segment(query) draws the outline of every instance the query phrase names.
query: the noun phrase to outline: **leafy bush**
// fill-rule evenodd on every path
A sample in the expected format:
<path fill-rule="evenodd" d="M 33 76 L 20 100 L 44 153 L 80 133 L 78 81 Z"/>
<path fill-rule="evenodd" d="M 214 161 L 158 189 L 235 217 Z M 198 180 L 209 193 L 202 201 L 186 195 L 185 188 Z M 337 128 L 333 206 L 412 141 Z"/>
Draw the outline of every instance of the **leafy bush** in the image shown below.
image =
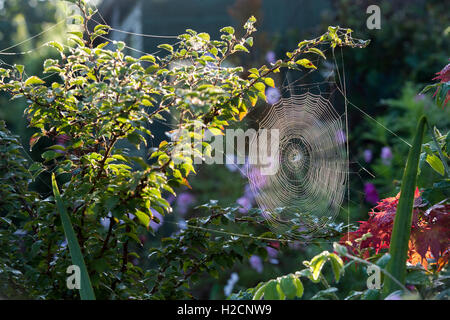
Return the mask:
<path fill-rule="evenodd" d="M 282 68 L 316 68 L 303 54 L 324 55 L 317 47 L 322 45 L 360 47 L 367 43 L 351 38 L 351 30 L 333 26 L 318 39 L 301 41 L 297 49 L 287 53 L 287 58 L 271 65 L 250 69 L 248 78 L 242 78 L 243 67 L 225 67 L 224 62 L 235 53 L 246 52 L 252 46 L 256 20 L 252 17 L 244 24 L 244 37 L 237 37 L 232 27 L 223 27 L 221 40 L 211 40 L 209 34 L 187 30 L 175 47 L 165 43 L 158 47 L 168 54 L 162 57 L 147 55 L 138 58 L 124 55 L 125 42 L 114 43 L 115 50 L 106 49 L 107 42 L 94 46 L 94 40 L 108 32 L 108 25 L 96 25 L 92 31 L 87 27 L 95 12 L 86 6 L 83 1 L 76 1 L 83 15 L 74 17 L 82 31 L 69 33 L 73 47 L 66 47 L 55 40 L 47 43 L 60 54 L 60 59 L 46 59 L 43 72 L 60 75 L 61 81 L 48 83 L 36 76 L 25 77 L 24 66 L 16 65 L 11 69 L 0 69 L 0 89 L 9 93 L 14 98 L 24 98 L 29 105 L 25 112 L 31 127 L 38 129 L 29 142 L 32 147 L 42 138 L 52 144 L 42 155 L 43 163 L 37 162 L 28 166 L 34 180 L 42 171 L 57 174 L 61 198 L 54 183 L 54 197 L 42 198 L 35 194 L 26 192 L 27 182 L 16 151 L 8 153 L 18 170 L 4 173 L 3 179 L 17 176 L 22 186 L 17 190 L 9 188 L 8 198 L 20 197 L 24 203 L 7 203 L 2 214 L 1 231 L 6 250 L 1 252 L 2 275 L 15 285 L 14 294 L 40 298 L 73 298 L 77 294 L 66 288 L 66 266 L 71 265 L 61 223 L 67 210 L 71 223 L 63 223 L 72 257 L 73 240 L 65 227 L 72 223 L 96 296 L 100 298 L 177 298 L 191 296 L 180 288 L 205 271 L 214 275 L 222 268 L 258 249 L 261 242 L 219 238 L 208 239 L 200 224 L 223 222 L 212 212 L 205 222 L 194 220 L 188 223 L 189 228 L 172 239 L 164 239 L 162 248 L 150 250 L 159 266 L 142 269 L 133 259 L 145 259 L 148 253 L 142 250 L 142 242 L 139 236 L 153 231 L 154 226 L 160 223 L 159 218 L 171 212 L 171 206 L 166 199 L 169 194 L 176 195 L 175 189 L 182 186 L 190 187 L 187 178 L 194 171 L 192 153 L 185 153 L 186 148 L 198 155 L 211 148 L 207 142 L 198 147 L 182 141 L 181 136 L 185 131 L 191 137 L 198 133 L 194 129 L 199 127 L 202 136 L 208 131 L 219 135 L 226 126 L 241 120 L 258 99 L 265 99 L 265 87 L 275 85 L 268 76 Z M 176 119 L 176 129 L 171 132 L 172 140 L 163 142 L 150 154 L 133 155 L 152 137 L 151 124 L 155 121 L 165 121 L 168 114 Z M 223 247 L 229 246 L 229 257 L 223 261 Z M 60 214 L 55 210 L 55 197 Z"/>

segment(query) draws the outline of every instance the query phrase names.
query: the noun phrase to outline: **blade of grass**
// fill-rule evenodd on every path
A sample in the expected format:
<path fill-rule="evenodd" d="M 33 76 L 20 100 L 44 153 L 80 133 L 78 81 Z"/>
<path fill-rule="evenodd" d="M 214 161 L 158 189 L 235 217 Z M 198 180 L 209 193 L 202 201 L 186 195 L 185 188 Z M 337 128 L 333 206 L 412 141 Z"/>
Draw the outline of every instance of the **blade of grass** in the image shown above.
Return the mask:
<path fill-rule="evenodd" d="M 52 175 L 52 187 L 58 210 L 60 214 L 63 227 L 68 244 L 70 254 L 72 259 L 72 263 L 80 268 L 81 275 L 80 290 L 80 296 L 82 300 L 95 300 L 95 296 L 84 260 L 80 247 L 78 242 L 71 222 L 68 214 L 65 207 L 58 188 L 54 173 Z"/>
<path fill-rule="evenodd" d="M 406 272 L 406 261 L 411 229 L 414 197 L 416 186 L 417 175 L 422 142 L 427 119 L 424 115 L 419 121 L 412 146 L 409 152 L 405 170 L 403 175 L 400 196 L 394 222 L 389 251 L 391 258 L 387 266 L 387 271 L 403 285 L 405 284 Z M 386 277 L 383 289 L 383 296 L 385 297 L 392 292 L 401 289 L 391 278 Z"/>

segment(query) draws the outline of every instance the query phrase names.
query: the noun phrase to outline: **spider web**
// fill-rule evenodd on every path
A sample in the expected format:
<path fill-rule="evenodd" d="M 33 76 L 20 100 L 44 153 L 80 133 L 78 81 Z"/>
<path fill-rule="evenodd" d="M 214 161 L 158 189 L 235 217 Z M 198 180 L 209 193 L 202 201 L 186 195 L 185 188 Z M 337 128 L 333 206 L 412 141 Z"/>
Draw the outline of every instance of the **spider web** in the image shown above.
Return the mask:
<path fill-rule="evenodd" d="M 276 163 L 278 168 L 274 174 L 264 174 L 263 164 L 254 159 L 247 169 L 247 176 L 256 201 L 274 232 L 290 238 L 297 239 L 305 235 L 311 236 L 334 220 L 341 208 L 346 191 L 346 186 L 348 179 L 348 165 L 346 149 L 346 136 L 342 120 L 330 101 L 324 95 L 313 93 L 311 89 L 303 87 L 304 93 L 296 94 L 293 89 L 289 90 L 289 96 L 283 97 L 276 103 L 269 107 L 263 118 L 259 121 L 260 129 L 279 130 L 279 152 L 271 152 L 269 158 L 263 162 Z M 260 135 L 256 135 L 250 142 L 250 151 L 249 158 L 258 159 L 255 145 L 260 141 Z"/>

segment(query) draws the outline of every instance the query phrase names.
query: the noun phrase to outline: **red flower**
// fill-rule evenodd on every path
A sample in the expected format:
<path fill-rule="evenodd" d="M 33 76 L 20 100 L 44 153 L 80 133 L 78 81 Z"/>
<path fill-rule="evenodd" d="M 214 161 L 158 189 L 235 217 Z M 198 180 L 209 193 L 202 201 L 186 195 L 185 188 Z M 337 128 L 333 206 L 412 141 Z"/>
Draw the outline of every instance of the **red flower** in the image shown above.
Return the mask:
<path fill-rule="evenodd" d="M 442 70 L 436 73 L 437 76 L 432 79 L 433 80 L 440 80 L 440 83 L 445 83 L 450 81 L 450 64 L 447 64 Z M 443 106 L 445 106 L 450 99 L 450 91 L 447 91 L 447 93 L 445 101 L 444 100 Z M 434 98 L 439 91 L 439 89 L 443 89 L 438 86 L 438 87 L 433 95 Z"/>
<path fill-rule="evenodd" d="M 416 189 L 415 196 L 412 226 L 409 248 L 409 254 L 408 261 L 413 264 L 421 263 L 425 268 L 429 267 L 427 259 L 434 259 L 437 266 L 437 270 L 440 271 L 450 258 L 450 204 L 438 204 L 423 212 L 422 207 L 422 201 L 419 190 Z M 358 230 L 351 232 L 340 239 L 340 243 L 345 244 L 350 251 L 357 255 L 367 258 L 371 255 L 371 250 L 375 250 L 376 253 L 383 249 L 388 249 L 390 245 L 390 240 L 400 193 L 396 197 L 392 197 L 381 200 L 372 210 L 367 221 L 361 221 Z"/>

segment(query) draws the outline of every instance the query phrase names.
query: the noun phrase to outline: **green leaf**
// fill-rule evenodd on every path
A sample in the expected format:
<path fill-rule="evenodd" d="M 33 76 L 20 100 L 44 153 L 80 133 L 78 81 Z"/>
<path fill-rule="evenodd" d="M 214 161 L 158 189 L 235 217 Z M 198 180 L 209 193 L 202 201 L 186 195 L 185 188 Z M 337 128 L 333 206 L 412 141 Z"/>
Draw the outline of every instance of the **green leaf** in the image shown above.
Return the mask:
<path fill-rule="evenodd" d="M 61 53 L 62 53 L 64 49 L 63 48 L 63 47 L 59 42 L 55 41 L 51 41 L 47 43 L 47 45 L 55 48 Z"/>
<path fill-rule="evenodd" d="M 313 258 L 310 263 L 310 267 L 312 272 L 312 276 L 313 280 L 318 280 L 321 273 L 321 271 L 325 263 L 328 259 L 329 253 L 328 251 L 325 251 L 320 254 L 314 257 Z"/>
<path fill-rule="evenodd" d="M 206 41 L 210 41 L 210 35 L 207 33 L 202 32 L 204 33 L 200 33 L 199 32 L 198 37 Z"/>
<path fill-rule="evenodd" d="M 328 300 L 333 297 L 334 297 L 336 291 L 337 293 L 338 289 L 334 287 L 332 287 L 324 290 L 322 290 L 316 293 L 311 299 L 312 300 Z"/>
<path fill-rule="evenodd" d="M 138 219 L 140 223 L 146 227 L 148 227 L 150 223 L 150 216 L 141 211 L 136 209 L 135 214 Z"/>
<path fill-rule="evenodd" d="M 298 298 L 301 298 L 303 295 L 304 289 L 303 285 L 301 281 L 298 277 L 295 277 L 294 282 L 296 286 L 297 289 L 296 294 Z"/>
<path fill-rule="evenodd" d="M 322 51 L 320 49 L 316 48 L 311 48 L 307 50 L 306 53 L 314 53 L 319 55 L 325 59 L 326 59 L 326 57 Z"/>
<path fill-rule="evenodd" d="M 97 32 L 99 30 L 108 29 L 108 31 L 111 27 L 107 25 L 98 24 L 100 25 L 96 25 L 94 29 L 94 32 Z"/>
<path fill-rule="evenodd" d="M 281 277 L 280 284 L 281 289 L 288 299 L 293 299 L 297 294 L 297 287 L 295 283 L 295 279 L 297 279 L 292 275 Z"/>
<path fill-rule="evenodd" d="M 374 289 L 369 289 L 365 291 L 364 292 L 361 297 L 361 300 L 378 300 L 380 296 L 380 290 Z"/>
<path fill-rule="evenodd" d="M 437 172 L 441 175 L 443 176 L 445 175 L 445 171 L 444 166 L 441 160 L 435 155 L 434 154 L 430 155 L 428 154 L 426 158 L 426 162 Z"/>
<path fill-rule="evenodd" d="M 335 281 L 338 282 L 339 282 L 341 274 L 344 272 L 344 264 L 341 258 L 335 254 L 334 253 L 330 253 L 329 256 L 329 258 L 331 262 L 333 272 L 335 277 Z"/>
<path fill-rule="evenodd" d="M 67 212 L 60 194 L 54 172 L 52 175 L 52 184 L 53 192 L 55 199 L 58 211 L 60 215 L 64 231 L 67 241 L 72 261 L 72 263 L 80 268 L 81 275 L 80 292 L 80 296 L 82 300 L 95 300 L 95 296 L 84 260 L 80 247 L 71 222 L 69 216 Z"/>
<path fill-rule="evenodd" d="M 244 46 L 240 44 L 236 44 L 234 48 L 234 50 L 239 51 L 245 51 L 243 52 L 249 53 L 249 50 Z"/>
<path fill-rule="evenodd" d="M 168 51 L 171 52 L 173 52 L 174 49 L 172 48 L 174 47 L 169 44 L 160 44 L 162 45 L 158 45 L 157 47 Z"/>
<path fill-rule="evenodd" d="M 61 156 L 62 156 L 62 154 L 58 152 L 51 150 L 47 151 L 45 151 L 41 156 L 45 161 L 49 161 Z"/>
<path fill-rule="evenodd" d="M 259 92 L 263 92 L 264 94 L 265 90 L 265 85 L 261 82 L 257 82 L 254 84 L 254 88 L 256 88 Z"/>
<path fill-rule="evenodd" d="M 39 78 L 35 76 L 33 76 L 29 77 L 25 82 L 24 85 L 27 86 L 33 85 L 37 85 L 45 83 L 44 81 Z"/>
<path fill-rule="evenodd" d="M 404 286 L 406 274 L 406 262 L 408 250 L 412 220 L 413 207 L 416 184 L 419 161 L 422 143 L 425 127 L 427 123 L 427 119 L 424 115 L 419 121 L 413 143 L 408 155 L 406 166 L 402 180 L 400 196 L 394 221 L 389 253 L 391 258 L 387 266 L 387 271 Z M 383 291 L 383 296 L 385 297 L 392 292 L 399 288 L 398 284 L 393 281 L 390 277 L 385 277 Z"/>
<path fill-rule="evenodd" d="M 264 294 L 264 299 L 267 300 L 279 300 L 280 298 L 279 292 L 278 292 L 277 288 L 278 282 L 275 280 L 270 280 L 265 287 Z"/>
<path fill-rule="evenodd" d="M 135 145 L 137 149 L 139 149 L 142 142 L 146 143 L 146 141 L 144 137 L 135 131 L 127 135 L 127 139 L 131 144 Z"/>
<path fill-rule="evenodd" d="M 146 61 L 150 62 L 155 63 L 156 60 L 154 56 L 152 55 L 146 55 L 142 56 L 138 59 L 142 61 Z"/>
<path fill-rule="evenodd" d="M 208 129 L 212 134 L 216 136 L 219 135 L 223 135 L 223 133 L 221 129 L 213 127 L 209 128 Z"/>
<path fill-rule="evenodd" d="M 431 283 L 430 277 L 424 272 L 419 270 L 415 270 L 413 271 L 408 273 L 406 277 L 406 283 L 410 285 L 430 285 Z"/>
<path fill-rule="evenodd" d="M 22 75 L 24 70 L 24 66 L 22 65 L 15 65 L 15 67 L 19 72 L 22 77 Z"/>
<path fill-rule="evenodd" d="M 390 260 L 391 258 L 390 254 L 388 253 L 385 254 L 377 260 L 376 265 L 380 267 L 381 268 L 385 268 Z"/>
<path fill-rule="evenodd" d="M 317 68 L 310 60 L 306 59 L 301 59 L 297 61 L 296 60 L 296 65 L 297 64 L 309 69 L 310 68 L 317 69 Z"/>
<path fill-rule="evenodd" d="M 267 284 L 264 284 L 260 286 L 256 291 L 252 299 L 255 300 L 261 300 L 262 297 L 266 288 Z"/>
<path fill-rule="evenodd" d="M 264 80 L 265 84 L 271 87 L 275 87 L 275 83 L 273 79 L 268 77 L 267 76 Z"/>
<path fill-rule="evenodd" d="M 225 27 L 221 29 L 220 28 L 220 32 L 224 32 L 225 33 L 230 34 L 230 35 L 235 33 L 235 29 L 233 27 L 229 26 L 228 26 L 226 27 Z"/>

